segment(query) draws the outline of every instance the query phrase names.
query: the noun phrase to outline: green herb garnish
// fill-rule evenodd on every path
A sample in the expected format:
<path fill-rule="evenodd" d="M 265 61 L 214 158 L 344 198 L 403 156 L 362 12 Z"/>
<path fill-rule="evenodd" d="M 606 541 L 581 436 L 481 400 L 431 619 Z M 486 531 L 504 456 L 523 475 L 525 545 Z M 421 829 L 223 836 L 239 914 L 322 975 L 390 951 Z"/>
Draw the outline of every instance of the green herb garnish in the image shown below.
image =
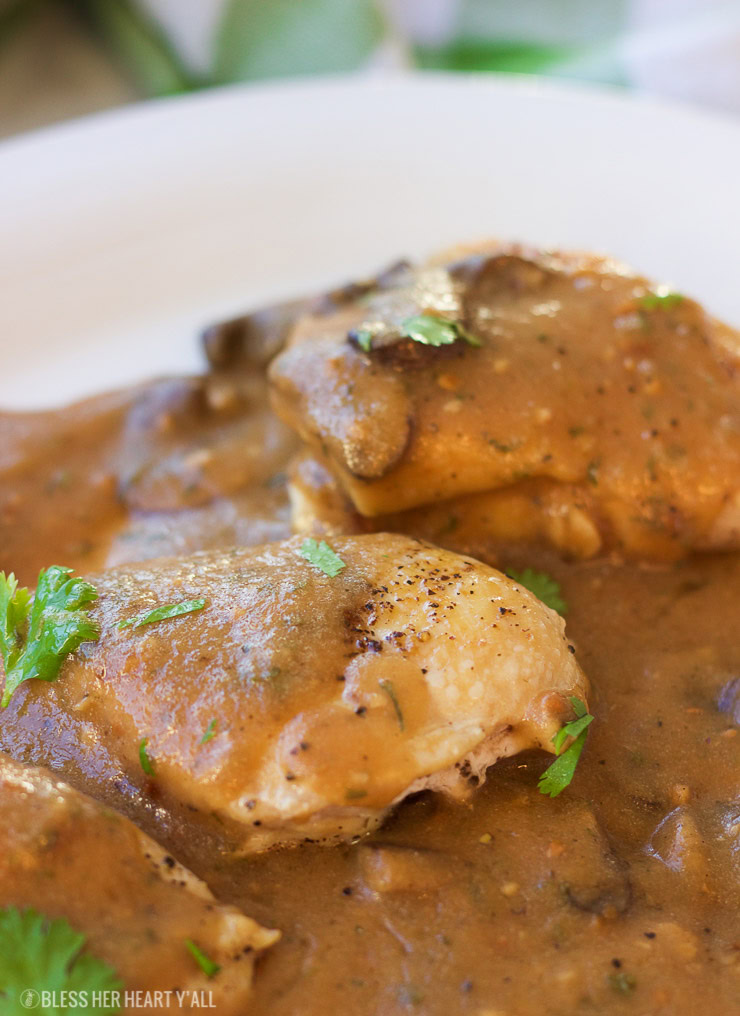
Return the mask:
<path fill-rule="evenodd" d="M 352 331 L 350 334 L 360 349 L 367 353 L 371 352 L 373 333 L 368 329 L 361 328 Z"/>
<path fill-rule="evenodd" d="M 578 698 L 573 696 L 569 699 L 576 715 L 576 719 L 565 724 L 556 734 L 552 739 L 557 754 L 559 755 L 563 745 L 568 737 L 577 738 L 590 724 L 595 717 L 588 713 L 585 704 Z"/>
<path fill-rule="evenodd" d="M 69 991 L 86 992 L 92 1002 L 92 992 L 122 991 L 123 985 L 115 971 L 105 963 L 83 949 L 87 936 L 76 931 L 63 919 L 52 920 L 30 909 L 20 911 L 13 906 L 0 910 L 0 1013 L 20 1013 L 37 1005 L 38 994 L 44 991 L 60 992 Z M 121 1012 L 119 1007 L 92 1005 L 86 1010 L 94 1016 Z"/>
<path fill-rule="evenodd" d="M 221 968 L 219 964 L 212 960 L 190 939 L 186 939 L 184 944 L 203 973 L 209 978 L 213 977 L 219 972 Z"/>
<path fill-rule="evenodd" d="M 570 701 L 576 714 L 576 719 L 564 725 L 552 739 L 558 757 L 540 776 L 538 786 L 540 792 L 553 798 L 559 795 L 571 782 L 588 734 L 587 728 L 594 718 L 587 710 L 585 705 L 578 697 L 570 697 Z M 574 741 L 564 753 L 559 754 L 567 737 L 575 737 Z"/>
<path fill-rule="evenodd" d="M 636 977 L 628 973 L 621 971 L 617 973 L 609 975 L 608 979 L 611 986 L 614 990 L 623 995 L 630 995 L 635 989 L 637 985 Z"/>
<path fill-rule="evenodd" d="M 207 602 L 203 599 L 194 599 L 173 604 L 164 605 L 148 612 L 119 622 L 118 629 L 124 629 L 129 627 L 138 628 L 150 624 L 177 617 L 204 609 Z"/>
<path fill-rule="evenodd" d="M 216 719 L 214 718 L 210 720 L 207 728 L 199 742 L 200 746 L 204 744 L 211 740 L 215 736 L 216 730 Z"/>
<path fill-rule="evenodd" d="M 510 578 L 519 583 L 532 593 L 543 603 L 563 616 L 567 615 L 568 605 L 561 596 L 561 587 L 552 577 L 545 573 L 529 568 L 519 571 L 509 569 L 506 573 Z"/>
<path fill-rule="evenodd" d="M 409 317 L 402 321 L 400 327 L 400 335 L 422 344 L 438 347 L 452 344 L 460 338 L 472 346 L 478 347 L 482 345 L 481 341 L 464 328 L 461 322 L 454 320 L 430 314 L 421 314 Z"/>
<path fill-rule="evenodd" d="M 386 693 L 389 697 L 393 706 L 401 731 L 405 730 L 404 717 L 393 685 L 390 680 L 384 679 L 379 681 L 379 685 Z"/>
<path fill-rule="evenodd" d="M 318 542 L 312 538 L 306 538 L 298 551 L 308 562 L 318 568 L 329 577 L 336 577 L 346 566 L 343 561 L 325 541 Z"/>
<path fill-rule="evenodd" d="M 155 770 L 153 761 L 150 758 L 147 751 L 148 738 L 143 738 L 140 743 L 138 751 L 141 768 L 149 776 L 155 776 Z"/>
<path fill-rule="evenodd" d="M 99 625 L 90 619 L 86 609 L 99 597 L 94 587 L 80 578 L 72 578 L 72 569 L 53 566 L 40 572 L 36 591 L 32 598 L 29 588 L 19 586 L 14 575 L 0 572 L 0 645 L 5 671 L 5 688 L 0 705 L 5 708 L 17 687 L 26 680 L 55 681 L 67 657 L 85 641 L 96 641 L 100 635 Z"/>
<path fill-rule="evenodd" d="M 586 471 L 587 478 L 589 483 L 594 486 L 598 486 L 599 482 L 599 474 L 600 460 L 592 460 L 587 464 Z"/>
<path fill-rule="evenodd" d="M 367 796 L 367 791 L 363 789 L 355 788 L 348 788 L 345 793 L 345 798 L 348 800 L 356 800 L 361 799 Z"/>
<path fill-rule="evenodd" d="M 638 301 L 641 308 L 648 311 L 658 309 L 670 310 L 683 302 L 684 298 L 682 294 L 674 292 L 667 292 L 661 293 L 649 292 Z"/>

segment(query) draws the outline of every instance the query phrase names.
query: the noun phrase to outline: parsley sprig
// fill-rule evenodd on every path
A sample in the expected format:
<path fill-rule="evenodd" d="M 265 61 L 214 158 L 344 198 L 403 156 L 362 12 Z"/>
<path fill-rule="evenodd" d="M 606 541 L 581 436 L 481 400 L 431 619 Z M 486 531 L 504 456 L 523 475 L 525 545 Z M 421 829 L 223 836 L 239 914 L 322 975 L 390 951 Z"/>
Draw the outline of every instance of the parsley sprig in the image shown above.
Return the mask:
<path fill-rule="evenodd" d="M 99 625 L 90 619 L 86 609 L 99 598 L 96 589 L 80 578 L 72 578 L 72 569 L 53 566 L 40 572 L 36 591 L 33 597 L 27 587 L 19 587 L 14 574 L 0 573 L 0 645 L 5 671 L 5 687 L 0 706 L 6 708 L 11 697 L 20 684 L 31 679 L 55 681 L 67 657 L 85 641 L 97 641 L 100 635 Z"/>
<path fill-rule="evenodd" d="M 401 322 L 400 331 L 401 336 L 423 344 L 438 347 L 452 344 L 460 339 L 475 347 L 481 347 L 481 341 L 464 327 L 460 321 L 431 314 L 421 314 L 406 318 Z"/>
<path fill-rule="evenodd" d="M 346 567 L 345 563 L 325 541 L 318 542 L 312 538 L 307 538 L 303 542 L 299 550 L 300 555 L 306 559 L 309 563 L 318 568 L 329 577 L 335 577 Z"/>
<path fill-rule="evenodd" d="M 63 919 L 52 920 L 30 909 L 21 911 L 11 906 L 0 911 L 0 1013 L 22 1013 L 28 1006 L 24 1004 L 24 994 L 31 987 L 35 992 L 48 991 L 56 992 L 69 991 L 86 992 L 92 1002 L 93 992 L 122 991 L 123 985 L 115 971 L 102 961 L 84 950 L 85 936 L 74 929 Z M 102 1016 L 120 1011 L 118 1007 L 91 1005 L 86 1010 L 93 1016 Z"/>
<path fill-rule="evenodd" d="M 150 777 L 154 777 L 156 774 L 154 763 L 149 755 L 147 750 L 148 738 L 145 737 L 140 741 L 138 751 L 139 759 L 142 770 Z"/>
<path fill-rule="evenodd" d="M 682 294 L 671 291 L 660 291 L 656 292 L 649 292 L 640 298 L 639 303 L 640 307 L 645 310 L 650 311 L 658 309 L 669 310 L 679 305 L 683 302 L 684 298 Z"/>
<path fill-rule="evenodd" d="M 119 630 L 131 627 L 136 628 L 199 611 L 205 608 L 207 602 L 203 599 L 193 599 L 173 604 L 164 605 L 129 619 L 122 620 L 118 625 Z"/>
<path fill-rule="evenodd" d="M 201 950 L 195 942 L 190 939 L 185 939 L 185 946 L 203 973 L 209 978 L 214 977 L 221 969 L 220 965 L 214 961 L 205 953 Z"/>
<path fill-rule="evenodd" d="M 215 718 L 212 718 L 209 723 L 199 742 L 199 746 L 205 744 L 213 738 L 216 734 L 217 722 Z"/>
<path fill-rule="evenodd" d="M 541 774 L 538 785 L 540 792 L 553 798 L 559 795 L 571 782 L 588 734 L 588 727 L 595 719 L 587 710 L 586 706 L 578 697 L 572 696 L 570 701 L 576 715 L 575 719 L 563 725 L 552 739 L 558 758 Z M 569 748 L 561 754 L 563 745 L 569 737 L 575 738 Z"/>
<path fill-rule="evenodd" d="M 364 325 L 350 331 L 347 337 L 365 353 L 372 353 L 376 347 L 374 340 L 381 335 L 386 336 L 386 341 L 381 341 L 378 345 L 386 345 L 388 335 L 393 343 L 406 338 L 423 345 L 438 347 L 451 345 L 461 339 L 473 347 L 483 346 L 481 340 L 469 331 L 459 319 L 451 318 L 434 313 L 422 313 L 404 318 L 391 332 L 385 332 L 381 323 Z"/>
<path fill-rule="evenodd" d="M 568 605 L 561 595 L 561 587 L 553 578 L 546 573 L 529 568 L 519 571 L 510 568 L 506 574 L 535 595 L 543 603 L 563 616 L 567 613 Z"/>
<path fill-rule="evenodd" d="M 388 696 L 392 705 L 401 731 L 405 730 L 405 723 L 403 713 L 392 681 L 388 679 L 381 679 L 378 684 Z"/>

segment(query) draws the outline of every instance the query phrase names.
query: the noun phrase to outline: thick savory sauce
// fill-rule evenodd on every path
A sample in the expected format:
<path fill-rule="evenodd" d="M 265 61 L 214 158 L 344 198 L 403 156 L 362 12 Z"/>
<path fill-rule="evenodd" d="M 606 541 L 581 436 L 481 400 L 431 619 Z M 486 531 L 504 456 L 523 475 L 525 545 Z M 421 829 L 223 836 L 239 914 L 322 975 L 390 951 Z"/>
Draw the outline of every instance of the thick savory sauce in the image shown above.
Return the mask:
<path fill-rule="evenodd" d="M 68 409 L 41 413 L 0 415 L 0 569 L 15 572 L 20 581 L 33 585 L 39 569 L 53 560 L 87 573 L 105 566 L 223 546 L 256 544 L 281 539 L 291 534 L 283 469 L 298 442 L 269 410 L 263 373 L 243 367 L 238 376 L 213 373 L 204 378 L 168 379 L 92 399 Z"/>
<path fill-rule="evenodd" d="M 207 882 L 217 897 L 284 935 L 258 962 L 250 1013 L 268 1016 L 432 1014 L 490 1016 L 591 1013 L 688 1016 L 704 1008 L 728 1016 L 740 1007 L 740 738 L 740 643 L 737 637 L 740 557 L 715 555 L 653 568 L 597 563 L 566 564 L 548 556 L 525 561 L 513 554 L 504 564 L 534 564 L 558 578 L 569 606 L 568 631 L 593 686 L 589 705 L 596 718 L 572 786 L 554 801 L 537 793 L 537 777 L 550 760 L 537 752 L 499 763 L 463 804 L 427 792 L 403 802 L 381 830 L 351 847 L 297 847 L 233 861 L 185 827 L 164 831 L 165 845 Z M 59 562 L 87 572 L 111 562 L 280 537 L 290 530 L 281 473 L 294 441 L 264 408 L 257 382 L 250 396 L 235 395 L 223 377 L 221 394 L 208 398 L 209 382 L 164 382 L 55 413 L 1 419 L 0 566 L 32 584 L 38 568 Z"/>
<path fill-rule="evenodd" d="M 306 849 L 269 855 L 209 876 L 217 894 L 244 904 L 253 916 L 286 929 L 284 940 L 265 957 L 256 985 L 255 1011 L 267 1014 L 380 1013 L 568 1014 L 579 1013 L 695 1014 L 703 1005 L 728 1016 L 740 1003 L 740 815 L 737 723 L 740 650 L 736 636 L 735 601 L 740 592 L 740 559 L 719 558 L 668 570 L 550 565 L 562 580 L 570 606 L 569 629 L 593 683 L 592 708 L 597 718 L 573 784 L 555 801 L 538 794 L 535 782 L 546 761 L 536 754 L 498 764 L 467 804 L 455 804 L 435 795 L 423 796 L 399 808 L 394 820 L 368 840 L 345 850 Z"/>

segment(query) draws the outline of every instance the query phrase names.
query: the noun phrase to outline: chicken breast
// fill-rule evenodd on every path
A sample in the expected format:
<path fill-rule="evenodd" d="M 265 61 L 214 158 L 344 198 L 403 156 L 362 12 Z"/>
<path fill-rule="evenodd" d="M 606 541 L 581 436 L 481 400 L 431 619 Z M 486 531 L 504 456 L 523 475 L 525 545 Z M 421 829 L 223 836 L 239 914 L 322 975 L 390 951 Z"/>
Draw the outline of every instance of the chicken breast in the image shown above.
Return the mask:
<path fill-rule="evenodd" d="M 393 283 L 331 313 L 307 315 L 294 328 L 289 345 L 271 364 L 274 406 L 331 474 L 369 528 L 415 532 L 432 520 L 406 513 L 423 510 L 474 528 L 479 540 L 553 545 L 567 554 L 587 558 L 610 550 L 638 558 L 674 559 L 693 549 L 740 547 L 740 337 L 738 333 L 713 319 L 694 300 L 653 286 L 614 261 L 587 255 L 561 255 L 493 244 L 481 252 L 395 274 Z"/>
<path fill-rule="evenodd" d="M 168 559 L 118 568 L 91 578 L 101 597 L 91 612 L 103 629 L 99 643 L 87 643 L 66 663 L 56 684 L 29 681 L 18 688 L 0 719 L 0 743 L 19 758 L 64 769 L 71 779 L 92 779 L 97 797 L 130 787 L 161 809 L 214 821 L 241 852 L 304 840 L 332 841 L 353 838 L 379 825 L 390 809 L 409 794 L 429 787 L 458 794 L 485 776 L 486 767 L 500 758 L 530 747 L 553 751 L 551 740 L 563 721 L 572 717 L 569 695 L 586 699 L 586 681 L 567 642 L 562 619 L 523 588 L 486 565 L 398 535 L 378 534 L 334 540 L 333 548 L 306 547 L 300 538 L 262 547 Z M 139 627 L 120 627 L 154 608 L 205 599 L 203 609 Z"/>
<path fill-rule="evenodd" d="M 217 903 L 205 885 L 128 820 L 61 782 L 43 769 L 22 767 L 0 752 L 0 908 L 31 909 L 52 921 L 63 919 L 86 939 L 84 950 L 109 965 L 123 983 L 124 990 L 187 992 L 188 1001 L 194 992 L 211 992 L 212 1003 L 219 1013 L 241 1016 L 248 1005 L 255 957 L 279 938 L 279 932 L 265 929 L 235 908 Z M 199 965 L 190 949 L 194 945 L 205 957 Z M 220 968 L 207 977 L 208 961 Z M 4 959 L 8 961 L 8 941 L 3 942 Z M 74 987 L 84 986 L 80 975 Z M 33 972 L 43 979 L 41 967 Z"/>

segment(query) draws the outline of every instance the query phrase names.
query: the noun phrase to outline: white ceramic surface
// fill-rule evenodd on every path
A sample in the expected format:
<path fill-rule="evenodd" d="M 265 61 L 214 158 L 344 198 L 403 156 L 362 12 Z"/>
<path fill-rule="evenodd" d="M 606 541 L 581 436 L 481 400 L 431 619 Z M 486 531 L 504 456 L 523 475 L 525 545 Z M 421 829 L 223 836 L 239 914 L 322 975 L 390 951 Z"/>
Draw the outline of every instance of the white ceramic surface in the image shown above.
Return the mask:
<path fill-rule="evenodd" d="M 456 241 L 491 235 L 609 251 L 702 300 L 717 313 L 740 325 L 740 197 L 740 121 L 616 93 L 513 78 L 412 76 L 329 80 L 229 89 L 127 108 L 0 144 L 0 406 L 20 407 L 48 405 L 159 373 L 195 370 L 202 363 L 195 335 L 203 323 L 272 300 L 364 274 L 403 254 L 419 255 Z"/>

